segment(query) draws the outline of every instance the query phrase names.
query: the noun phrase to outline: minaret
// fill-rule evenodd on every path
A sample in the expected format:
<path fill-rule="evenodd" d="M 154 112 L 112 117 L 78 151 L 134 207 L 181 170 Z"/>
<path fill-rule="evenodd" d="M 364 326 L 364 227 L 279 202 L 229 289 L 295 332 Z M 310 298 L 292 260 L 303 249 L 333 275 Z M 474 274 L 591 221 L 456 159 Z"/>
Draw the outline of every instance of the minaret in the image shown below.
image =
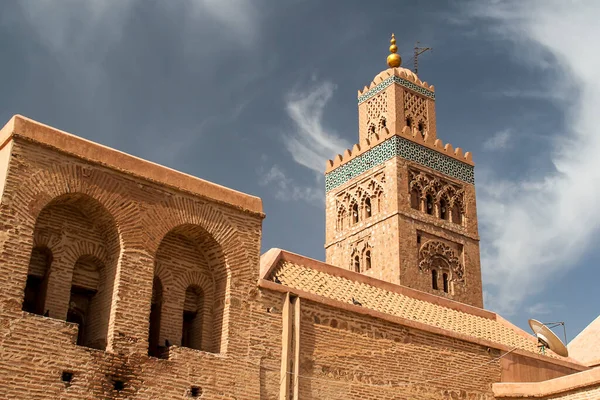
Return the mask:
<path fill-rule="evenodd" d="M 327 163 L 325 175 L 326 181 L 326 258 L 328 263 L 393 283 L 406 286 L 479 307 L 483 306 L 473 164 L 471 155 L 449 144 L 443 144 L 436 134 L 434 87 L 422 82 L 412 71 L 402 68 L 395 37 L 392 33 L 390 52 L 387 58 L 388 68 L 377 75 L 369 86 L 358 92 L 359 126 L 359 143 Z"/>

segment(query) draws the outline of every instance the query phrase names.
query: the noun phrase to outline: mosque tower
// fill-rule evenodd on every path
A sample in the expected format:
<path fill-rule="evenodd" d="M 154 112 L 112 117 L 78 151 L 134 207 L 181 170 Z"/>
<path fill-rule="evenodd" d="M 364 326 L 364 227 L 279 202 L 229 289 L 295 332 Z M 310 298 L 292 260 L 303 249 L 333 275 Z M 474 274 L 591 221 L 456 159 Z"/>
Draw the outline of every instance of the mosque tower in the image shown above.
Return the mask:
<path fill-rule="evenodd" d="M 393 33 L 387 63 L 389 68 L 378 74 L 368 86 L 358 92 L 359 142 L 327 163 L 325 174 L 326 186 L 326 259 L 328 263 L 392 283 L 409 287 L 479 307 L 483 306 L 474 178 L 474 165 L 471 154 L 449 144 L 444 144 L 437 137 L 434 87 L 420 80 L 414 72 L 402 67 Z"/>

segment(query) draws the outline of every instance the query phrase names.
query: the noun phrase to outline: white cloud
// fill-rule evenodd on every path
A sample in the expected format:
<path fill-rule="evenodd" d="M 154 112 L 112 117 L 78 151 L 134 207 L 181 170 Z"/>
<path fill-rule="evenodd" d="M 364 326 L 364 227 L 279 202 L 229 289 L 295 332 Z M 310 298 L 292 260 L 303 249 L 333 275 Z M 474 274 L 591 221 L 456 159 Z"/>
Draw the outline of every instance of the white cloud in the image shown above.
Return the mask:
<path fill-rule="evenodd" d="M 527 313 L 535 318 L 536 316 L 540 316 L 555 315 L 559 311 L 564 309 L 564 305 L 556 303 L 552 303 L 538 302 L 526 308 Z"/>
<path fill-rule="evenodd" d="M 334 132 L 327 129 L 323 126 L 323 110 L 332 96 L 336 86 L 330 82 L 315 83 L 309 90 L 300 92 L 294 91 L 287 96 L 286 103 L 286 111 L 295 124 L 294 130 L 284 137 L 284 144 L 296 162 L 320 174 L 324 173 L 326 161 L 331 158 L 342 149 L 349 148 L 350 144 L 341 138 Z"/>
<path fill-rule="evenodd" d="M 548 77 L 547 84 L 562 92 L 557 97 L 566 119 L 565 130 L 553 133 L 553 152 L 549 156 L 555 168 L 541 177 L 514 182 L 508 182 L 493 176 L 478 177 L 479 219 L 482 230 L 482 263 L 486 285 L 486 303 L 494 309 L 509 314 L 517 310 L 528 297 L 543 290 L 548 281 L 556 279 L 575 266 L 585 251 L 598 243 L 593 238 L 600 227 L 600 214 L 594 212 L 600 197 L 600 112 L 600 53 L 589 50 L 595 48 L 600 37 L 600 27 L 597 23 L 597 17 L 600 13 L 600 3 L 594 0 L 566 2 L 562 1 L 537 0 L 525 2 L 518 1 L 471 3 L 476 17 L 487 19 L 497 34 L 514 45 L 515 58 L 540 71 L 540 76 Z"/>
<path fill-rule="evenodd" d="M 299 201 L 297 200 L 305 201 L 314 205 L 322 207 L 324 202 L 324 192 L 322 187 L 299 186 L 293 179 L 289 178 L 279 166 L 273 165 L 269 170 L 258 170 L 261 177 L 259 184 L 262 186 L 267 186 L 271 188 L 275 197 L 279 200 L 286 201 Z"/>
<path fill-rule="evenodd" d="M 510 147 L 510 140 L 512 136 L 512 133 L 510 129 L 506 129 L 496 133 L 487 139 L 483 144 L 483 148 L 488 151 L 494 151 L 506 149 Z"/>

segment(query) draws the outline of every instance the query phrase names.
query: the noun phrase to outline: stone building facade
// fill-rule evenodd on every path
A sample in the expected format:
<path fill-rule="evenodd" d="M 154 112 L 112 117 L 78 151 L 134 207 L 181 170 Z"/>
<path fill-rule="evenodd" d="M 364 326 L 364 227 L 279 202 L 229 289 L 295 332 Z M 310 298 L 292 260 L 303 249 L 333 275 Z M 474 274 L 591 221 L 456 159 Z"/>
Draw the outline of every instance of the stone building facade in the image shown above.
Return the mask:
<path fill-rule="evenodd" d="M 361 117 L 361 144 L 329 164 L 327 172 L 327 264 L 275 248 L 260 256 L 263 211 L 260 199 L 133 157 L 16 115 L 0 132 L 0 399 L 177 399 L 278 400 L 500 399 L 519 392 L 502 386 L 586 374 L 592 370 L 577 360 L 538 350 L 536 339 L 494 313 L 482 309 L 477 230 L 471 157 L 436 140 L 433 101 L 429 98 L 411 117 L 424 133 L 400 126 L 407 112 L 388 103 L 386 122 L 369 135 L 370 124 L 381 120 L 367 113 Z M 404 70 L 391 68 L 381 73 L 365 92 L 375 89 L 404 105 L 408 91 L 434 90 Z M 363 214 L 353 226 L 338 225 L 339 202 L 347 201 L 346 194 L 357 201 Z M 352 245 L 360 252 L 359 268 L 350 263 Z M 438 270 L 439 289 L 431 288 L 433 270 Z M 363 164 L 382 152 L 377 165 Z M 416 160 L 424 154 L 439 164 Z M 447 201 L 443 219 L 440 200 Z M 413 189 L 419 192 L 413 208 Z M 436 214 L 426 212 L 430 203 Z"/>

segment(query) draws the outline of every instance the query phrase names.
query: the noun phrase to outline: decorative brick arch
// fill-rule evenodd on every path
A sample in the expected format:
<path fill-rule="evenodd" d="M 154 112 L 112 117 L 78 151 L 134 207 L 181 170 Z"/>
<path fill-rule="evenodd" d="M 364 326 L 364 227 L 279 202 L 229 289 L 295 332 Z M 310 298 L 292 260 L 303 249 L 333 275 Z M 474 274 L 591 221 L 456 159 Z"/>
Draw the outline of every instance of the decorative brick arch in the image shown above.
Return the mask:
<path fill-rule="evenodd" d="M 148 227 L 144 237 L 145 248 L 156 260 L 162 240 L 170 233 L 183 227 L 187 229 L 195 229 L 199 235 L 205 238 L 202 244 L 203 252 L 208 252 L 222 261 L 216 263 L 220 268 L 213 273 L 215 278 L 213 300 L 216 309 L 215 328 L 221 327 L 219 337 L 213 345 L 214 352 L 227 353 L 230 314 L 232 310 L 232 302 L 228 301 L 237 287 L 232 287 L 231 282 L 246 279 L 243 275 L 253 274 L 255 266 L 248 262 L 247 250 L 237 236 L 238 232 L 234 224 L 217 208 L 220 206 L 182 196 L 174 196 L 148 209 L 143 218 L 142 225 Z M 173 278 L 171 287 L 186 290 L 181 285 L 194 282 L 193 276 L 189 276 L 188 282 L 184 282 L 182 277 Z M 176 313 L 180 312 L 177 304 L 171 303 L 172 312 Z M 173 343 L 177 343 L 178 338 L 174 338 Z"/>
<path fill-rule="evenodd" d="M 244 272 L 242 267 L 247 263 L 247 250 L 241 241 L 236 237 L 237 231 L 234 225 L 218 210 L 216 205 L 195 200 L 187 197 L 174 196 L 168 200 L 149 208 L 143 215 L 141 225 L 148 228 L 144 234 L 145 247 L 151 255 L 155 255 L 162 240 L 170 231 L 179 226 L 188 225 L 194 225 L 198 226 L 207 232 L 221 248 L 226 261 L 227 271 L 234 275 Z M 240 267 L 230 271 L 230 265 L 235 265 Z"/>
<path fill-rule="evenodd" d="M 40 213 L 47 205 L 63 196 L 71 194 L 78 194 L 85 195 L 99 203 L 112 218 L 117 230 L 122 248 L 127 247 L 127 244 L 135 240 L 137 233 L 141 229 L 138 223 L 140 213 L 139 208 L 133 199 L 119 195 L 119 187 L 123 184 L 109 173 L 83 163 L 54 165 L 31 174 L 28 180 L 21 186 L 19 191 L 12 192 L 14 204 L 20 204 L 27 205 L 27 210 L 22 210 L 24 219 L 23 224 L 32 230 Z"/>
<path fill-rule="evenodd" d="M 419 269 L 422 271 L 429 271 L 433 268 L 440 267 L 443 269 L 447 268 L 452 274 L 452 281 L 462 282 L 464 279 L 464 267 L 455 253 L 454 250 L 444 243 L 443 242 L 430 240 L 422 245 L 419 251 Z"/>

